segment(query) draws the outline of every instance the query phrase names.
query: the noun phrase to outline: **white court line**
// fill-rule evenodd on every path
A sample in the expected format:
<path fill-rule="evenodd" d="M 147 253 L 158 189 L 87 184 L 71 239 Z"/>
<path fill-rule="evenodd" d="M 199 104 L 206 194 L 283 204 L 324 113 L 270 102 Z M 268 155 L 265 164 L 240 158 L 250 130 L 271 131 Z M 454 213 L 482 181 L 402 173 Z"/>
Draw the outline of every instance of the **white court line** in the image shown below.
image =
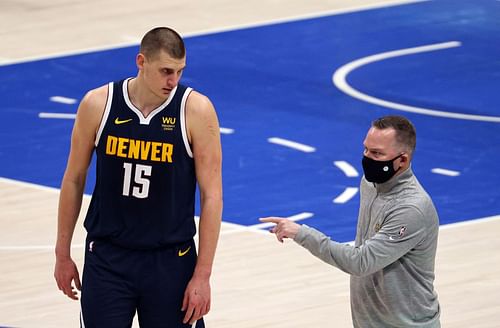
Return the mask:
<path fill-rule="evenodd" d="M 434 168 L 430 170 L 433 173 L 442 175 L 455 177 L 460 175 L 460 172 L 446 169 L 438 168 Z"/>
<path fill-rule="evenodd" d="M 77 114 L 73 113 L 62 113 L 44 112 L 40 112 L 38 115 L 39 118 L 56 119 L 75 119 Z M 234 129 L 228 128 L 220 127 L 220 133 L 223 134 L 232 134 L 234 133 Z"/>
<path fill-rule="evenodd" d="M 412 106 L 393 102 L 374 97 L 361 92 L 355 89 L 347 83 L 347 77 L 352 71 L 365 65 L 390 58 L 426 52 L 439 50 L 461 46 L 461 43 L 457 41 L 448 42 L 403 49 L 376 54 L 355 60 L 341 67 L 334 72 L 332 79 L 335 86 L 340 90 L 352 97 L 368 103 L 401 111 L 433 116 L 450 118 L 468 120 L 495 122 L 500 122 L 500 117 L 456 113 Z"/>
<path fill-rule="evenodd" d="M 223 134 L 232 134 L 234 133 L 234 129 L 228 128 L 220 127 L 220 133 Z"/>
<path fill-rule="evenodd" d="M 347 187 L 344 191 L 343 193 L 336 197 L 333 201 L 333 203 L 341 204 L 345 203 L 355 196 L 357 194 L 358 190 L 358 188 L 354 187 Z"/>
<path fill-rule="evenodd" d="M 229 225 L 234 229 L 229 230 L 225 230 L 221 231 L 221 235 L 225 235 L 249 231 L 268 235 L 270 233 L 267 231 L 262 229 L 269 227 L 274 226 L 274 224 L 265 222 L 266 223 L 261 223 L 249 226 L 247 226 L 231 223 L 225 223 Z M 313 217 L 315 213 L 305 212 L 297 214 L 286 218 L 292 221 L 297 221 L 307 219 Z"/>
<path fill-rule="evenodd" d="M 32 183 L 0 177 L 0 182 L 33 189 L 55 193 L 59 193 L 61 189 Z M 227 230 L 222 228 L 221 235 L 238 232 L 247 231 L 252 231 L 258 233 L 269 233 L 267 232 L 251 226 L 247 226 L 229 222 L 222 222 L 222 226 L 229 229 Z M 0 245 L 0 251 L 5 250 L 14 250 L 18 251 L 25 250 L 53 250 L 55 245 L 32 245 L 18 246 L 8 245 L 4 246 Z M 314 215 L 308 212 L 304 212 L 290 217 L 290 219 L 296 220 L 305 219 Z M 70 246 L 74 248 L 83 248 L 84 244 L 77 244 Z M 82 196 L 90 201 L 91 195 L 85 194 Z M 199 220 L 199 216 L 195 216 L 195 220 Z"/>
<path fill-rule="evenodd" d="M 440 225 L 440 229 L 448 229 L 490 222 L 493 221 L 500 220 L 500 215 L 473 219 L 444 225 Z M 263 233 L 268 234 L 267 231 L 256 228 L 254 227 L 259 225 L 246 226 L 228 222 L 222 222 L 222 225 L 232 229 L 230 230 L 225 230 L 221 231 L 221 235 L 229 234 L 246 231 L 252 231 L 258 233 Z M 2 177 L 0 177 L 0 182 L 7 183 L 24 187 L 28 187 L 40 190 L 59 193 L 60 189 L 11 179 Z M 36 245 L 16 246 L 8 245 L 4 246 L 0 245 L 0 251 L 5 250 L 54 250 L 54 245 Z M 308 212 L 304 212 L 290 217 L 289 218 L 303 218 L 305 219 L 313 216 L 315 214 Z M 79 248 L 83 248 L 83 244 L 76 244 L 71 247 Z M 90 197 L 90 195 L 85 194 L 84 197 Z M 348 244 L 353 242 L 346 242 Z"/>
<path fill-rule="evenodd" d="M 0 182 L 7 183 L 23 187 L 27 187 L 44 191 L 59 193 L 60 189 L 58 188 L 50 187 L 33 183 L 16 180 L 3 177 L 0 177 Z"/>
<path fill-rule="evenodd" d="M 446 229 L 455 228 L 472 225 L 486 223 L 493 221 L 495 221 L 500 220 L 500 215 L 494 215 L 496 216 L 492 216 L 474 219 L 458 222 L 441 225 L 440 226 L 440 230 Z"/>
<path fill-rule="evenodd" d="M 259 22 L 234 25 L 230 26 L 201 30 L 183 34 L 182 37 L 193 37 L 225 32 L 241 30 L 243 29 L 259 27 L 276 24 L 285 23 L 328 16 L 339 15 L 354 12 L 377 9 L 394 6 L 425 2 L 431 1 L 429 0 L 409 0 L 391 1 L 381 1 L 377 3 L 354 6 L 350 7 L 312 13 L 302 15 L 290 16 L 286 18 L 263 20 Z M 4 57 L 4 62 L 0 62 L 0 66 L 4 66 L 14 64 L 40 60 L 56 58 L 66 56 L 77 55 L 95 52 L 116 49 L 133 46 L 137 46 L 139 42 L 123 42 L 105 46 L 90 47 L 83 49 L 61 52 L 39 56 L 34 56 L 11 60 Z"/>
<path fill-rule="evenodd" d="M 24 251 L 29 250 L 27 251 L 36 250 L 54 250 L 55 246 L 53 245 L 36 245 L 28 246 L 30 245 L 24 246 L 1 246 L 0 244 L 0 251 Z M 76 245 L 71 245 L 71 248 L 82 248 L 85 246 L 82 244 L 74 244 Z"/>
<path fill-rule="evenodd" d="M 348 177 L 357 177 L 360 175 L 359 174 L 355 168 L 349 163 L 345 161 L 334 161 L 334 165 L 338 167 L 339 169 L 343 171 L 344 174 Z"/>
<path fill-rule="evenodd" d="M 51 98 L 50 96 L 50 101 L 51 101 L 64 104 L 75 104 L 77 101 L 77 99 L 60 96 L 52 96 Z"/>
<path fill-rule="evenodd" d="M 355 196 L 358 192 L 358 188 L 354 187 L 347 187 L 340 195 L 333 199 L 333 203 L 339 204 L 343 204 L 347 202 Z M 355 168 L 349 163 L 345 161 L 334 161 L 334 165 L 338 167 L 348 177 L 357 177 L 360 175 Z"/>
<path fill-rule="evenodd" d="M 298 214 L 286 218 L 289 220 L 294 221 L 298 221 L 310 218 L 314 216 L 314 214 L 310 212 L 305 212 Z M 275 225 L 274 223 L 268 222 L 264 222 L 262 223 L 249 226 L 248 227 L 248 228 L 255 229 L 259 229 L 271 227 Z"/>
<path fill-rule="evenodd" d="M 438 228 L 441 230 L 445 230 L 467 226 L 471 226 L 476 224 L 480 224 L 500 220 L 500 215 L 474 219 L 470 220 L 442 225 Z M 268 232 L 264 230 L 253 228 L 250 226 L 245 226 L 227 222 L 222 222 L 223 225 L 231 226 L 235 230 L 225 230 L 221 231 L 221 235 L 225 235 L 235 233 L 247 231 L 252 231 L 258 233 L 268 234 Z M 37 250 L 53 250 L 55 245 L 45 245 L 23 246 L 0 246 L 0 251 L 14 251 Z M 72 248 L 82 248 L 85 246 L 82 244 L 78 244 L 76 245 L 72 245 Z M 344 242 L 347 244 L 354 245 L 354 241 Z"/>
<path fill-rule="evenodd" d="M 44 112 L 40 112 L 38 115 L 39 118 L 59 119 L 74 119 L 76 118 L 76 114 L 74 113 L 58 113 Z"/>
<path fill-rule="evenodd" d="M 275 225 L 272 223 L 262 223 L 249 226 L 242 225 L 228 222 L 222 222 L 222 226 L 229 229 L 222 229 L 220 233 L 221 235 L 225 235 L 247 231 L 268 234 L 268 232 L 261 229 Z M 50 250 L 54 250 L 55 245 L 28 245 L 18 246 L 6 245 L 4 246 L 0 245 L 0 251 L 19 251 Z M 309 212 L 304 212 L 296 215 L 291 216 L 286 218 L 292 221 L 297 221 L 307 219 L 315 215 Z M 73 248 L 83 248 L 85 244 L 75 244 L 70 246 Z M 0 180 L 8 181 L 9 179 L 0 178 Z M 195 220 L 199 220 L 199 216 L 195 216 Z M 29 185 L 29 183 L 22 183 L 22 185 Z M 195 238 L 198 238 L 198 232 L 195 236 Z M 87 197 L 91 196 L 85 195 Z"/>
<path fill-rule="evenodd" d="M 268 138 L 268 142 L 279 145 L 287 147 L 308 153 L 317 151 L 316 150 L 316 148 L 303 144 L 285 139 L 280 138 L 276 137 L 270 137 L 272 138 Z"/>

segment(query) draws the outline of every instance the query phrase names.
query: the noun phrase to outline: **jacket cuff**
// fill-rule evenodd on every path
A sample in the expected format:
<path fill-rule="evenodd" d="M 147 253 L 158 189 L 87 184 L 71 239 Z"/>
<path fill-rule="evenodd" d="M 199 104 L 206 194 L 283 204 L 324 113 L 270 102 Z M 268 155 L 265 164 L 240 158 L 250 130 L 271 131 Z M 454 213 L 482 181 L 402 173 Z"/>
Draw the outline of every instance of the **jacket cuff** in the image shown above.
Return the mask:
<path fill-rule="evenodd" d="M 309 233 L 310 226 L 309 228 L 308 226 L 304 224 L 302 225 L 301 225 L 298 232 L 294 238 L 293 240 L 297 243 L 301 245 L 304 243 Z"/>

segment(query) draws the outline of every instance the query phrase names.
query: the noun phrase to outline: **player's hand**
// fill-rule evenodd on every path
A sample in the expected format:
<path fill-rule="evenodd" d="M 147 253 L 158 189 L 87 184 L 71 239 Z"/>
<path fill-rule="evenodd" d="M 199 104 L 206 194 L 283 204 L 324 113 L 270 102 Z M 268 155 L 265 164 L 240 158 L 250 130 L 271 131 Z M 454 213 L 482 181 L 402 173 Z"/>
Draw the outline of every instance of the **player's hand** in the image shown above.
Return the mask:
<path fill-rule="evenodd" d="M 284 238 L 288 238 L 293 239 L 297 234 L 300 228 L 300 225 L 294 222 L 284 218 L 278 217 L 268 217 L 264 218 L 260 218 L 260 222 L 271 222 L 277 224 L 269 231 L 275 234 L 278 240 L 283 243 Z"/>
<path fill-rule="evenodd" d="M 186 312 L 183 321 L 184 325 L 188 323 L 191 325 L 208 313 L 210 309 L 211 297 L 211 291 L 209 282 L 209 278 L 201 278 L 194 276 L 193 277 L 185 290 L 183 302 L 181 310 Z"/>
<path fill-rule="evenodd" d="M 58 288 L 66 295 L 70 298 L 74 300 L 78 300 L 77 294 L 78 294 L 77 290 L 80 291 L 81 289 L 81 285 L 79 277 L 79 273 L 75 263 L 71 258 L 67 258 L 61 259 L 56 258 L 56 262 L 55 266 L 54 275 Z"/>

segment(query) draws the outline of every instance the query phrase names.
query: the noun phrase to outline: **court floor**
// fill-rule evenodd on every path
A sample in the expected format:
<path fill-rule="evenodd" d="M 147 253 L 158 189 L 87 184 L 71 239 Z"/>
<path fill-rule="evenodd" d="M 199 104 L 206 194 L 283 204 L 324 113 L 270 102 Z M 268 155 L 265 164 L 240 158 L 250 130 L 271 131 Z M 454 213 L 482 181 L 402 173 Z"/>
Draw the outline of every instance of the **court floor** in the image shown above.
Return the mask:
<path fill-rule="evenodd" d="M 0 92 L 5 120 L 0 135 L 0 209 L 0 326 L 33 327 L 77 327 L 78 305 L 59 294 L 52 277 L 57 191 L 65 164 L 73 115 L 84 91 L 106 81 L 135 74 L 133 60 L 139 36 L 153 25 L 173 25 L 186 35 L 189 68 L 182 80 L 210 96 L 215 102 L 223 129 L 225 209 L 223 229 L 213 277 L 214 306 L 206 321 L 213 327 L 298 327 L 320 325 L 350 326 L 348 276 L 318 261 L 291 242 L 280 246 L 258 223 L 258 217 L 266 215 L 290 216 L 304 220 L 342 242 L 354 239 L 360 166 L 360 145 L 370 121 L 378 115 L 405 112 L 417 126 L 419 141 L 414 170 L 436 202 L 442 225 L 438 253 L 436 286 L 443 309 L 443 327 L 495 327 L 500 305 L 495 296 L 500 290 L 498 275 L 500 256 L 495 236 L 500 220 L 498 159 L 499 97 L 493 90 L 498 46 L 490 43 L 497 30 L 498 1 L 337 2 L 311 1 L 306 5 L 299 1 L 247 4 L 224 1 L 182 6 L 154 2 L 150 8 L 134 8 L 131 2 L 105 1 L 98 11 L 97 2 L 66 4 L 54 0 L 43 6 L 27 0 L 22 8 L 6 2 L 0 5 L 3 38 L 11 41 L 11 47 L 0 46 Z M 81 268 L 83 235 L 81 220 L 74 240 L 74 254 Z M 98 24 L 69 27 L 67 12 L 88 12 L 72 19 L 76 22 L 93 17 Z M 167 22 L 156 13 L 163 10 L 177 13 Z M 21 17 L 32 26 L 16 23 Z M 136 17 L 137 10 L 150 19 Z M 92 174 L 86 192 L 92 189 Z"/>

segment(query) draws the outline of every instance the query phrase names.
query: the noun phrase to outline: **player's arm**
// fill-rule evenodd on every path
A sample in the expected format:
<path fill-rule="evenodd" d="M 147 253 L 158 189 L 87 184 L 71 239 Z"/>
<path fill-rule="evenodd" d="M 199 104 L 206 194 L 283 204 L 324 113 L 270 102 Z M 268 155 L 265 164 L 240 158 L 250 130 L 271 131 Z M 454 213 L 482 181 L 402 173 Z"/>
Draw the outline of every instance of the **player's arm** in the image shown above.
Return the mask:
<path fill-rule="evenodd" d="M 187 311 L 183 322 L 188 321 L 192 323 L 208 312 L 210 308 L 210 288 L 209 281 L 220 230 L 222 210 L 222 177 L 221 173 L 222 159 L 219 125 L 214 107 L 208 98 L 198 93 L 193 91 L 188 98 L 186 110 L 186 123 L 195 162 L 196 174 L 200 192 L 201 210 L 199 230 L 199 252 L 197 262 L 193 276 L 186 290 L 182 309 Z"/>
<path fill-rule="evenodd" d="M 73 299 L 77 299 L 75 288 L 80 289 L 80 283 L 78 271 L 74 262 L 71 257 L 71 242 L 81 206 L 87 173 L 94 146 L 95 138 L 107 97 L 107 87 L 102 87 L 91 91 L 82 99 L 77 114 L 72 133 L 70 153 L 61 186 L 58 211 L 58 218 L 57 239 L 55 249 L 56 261 L 54 274 L 58 287 L 64 294 Z"/>

